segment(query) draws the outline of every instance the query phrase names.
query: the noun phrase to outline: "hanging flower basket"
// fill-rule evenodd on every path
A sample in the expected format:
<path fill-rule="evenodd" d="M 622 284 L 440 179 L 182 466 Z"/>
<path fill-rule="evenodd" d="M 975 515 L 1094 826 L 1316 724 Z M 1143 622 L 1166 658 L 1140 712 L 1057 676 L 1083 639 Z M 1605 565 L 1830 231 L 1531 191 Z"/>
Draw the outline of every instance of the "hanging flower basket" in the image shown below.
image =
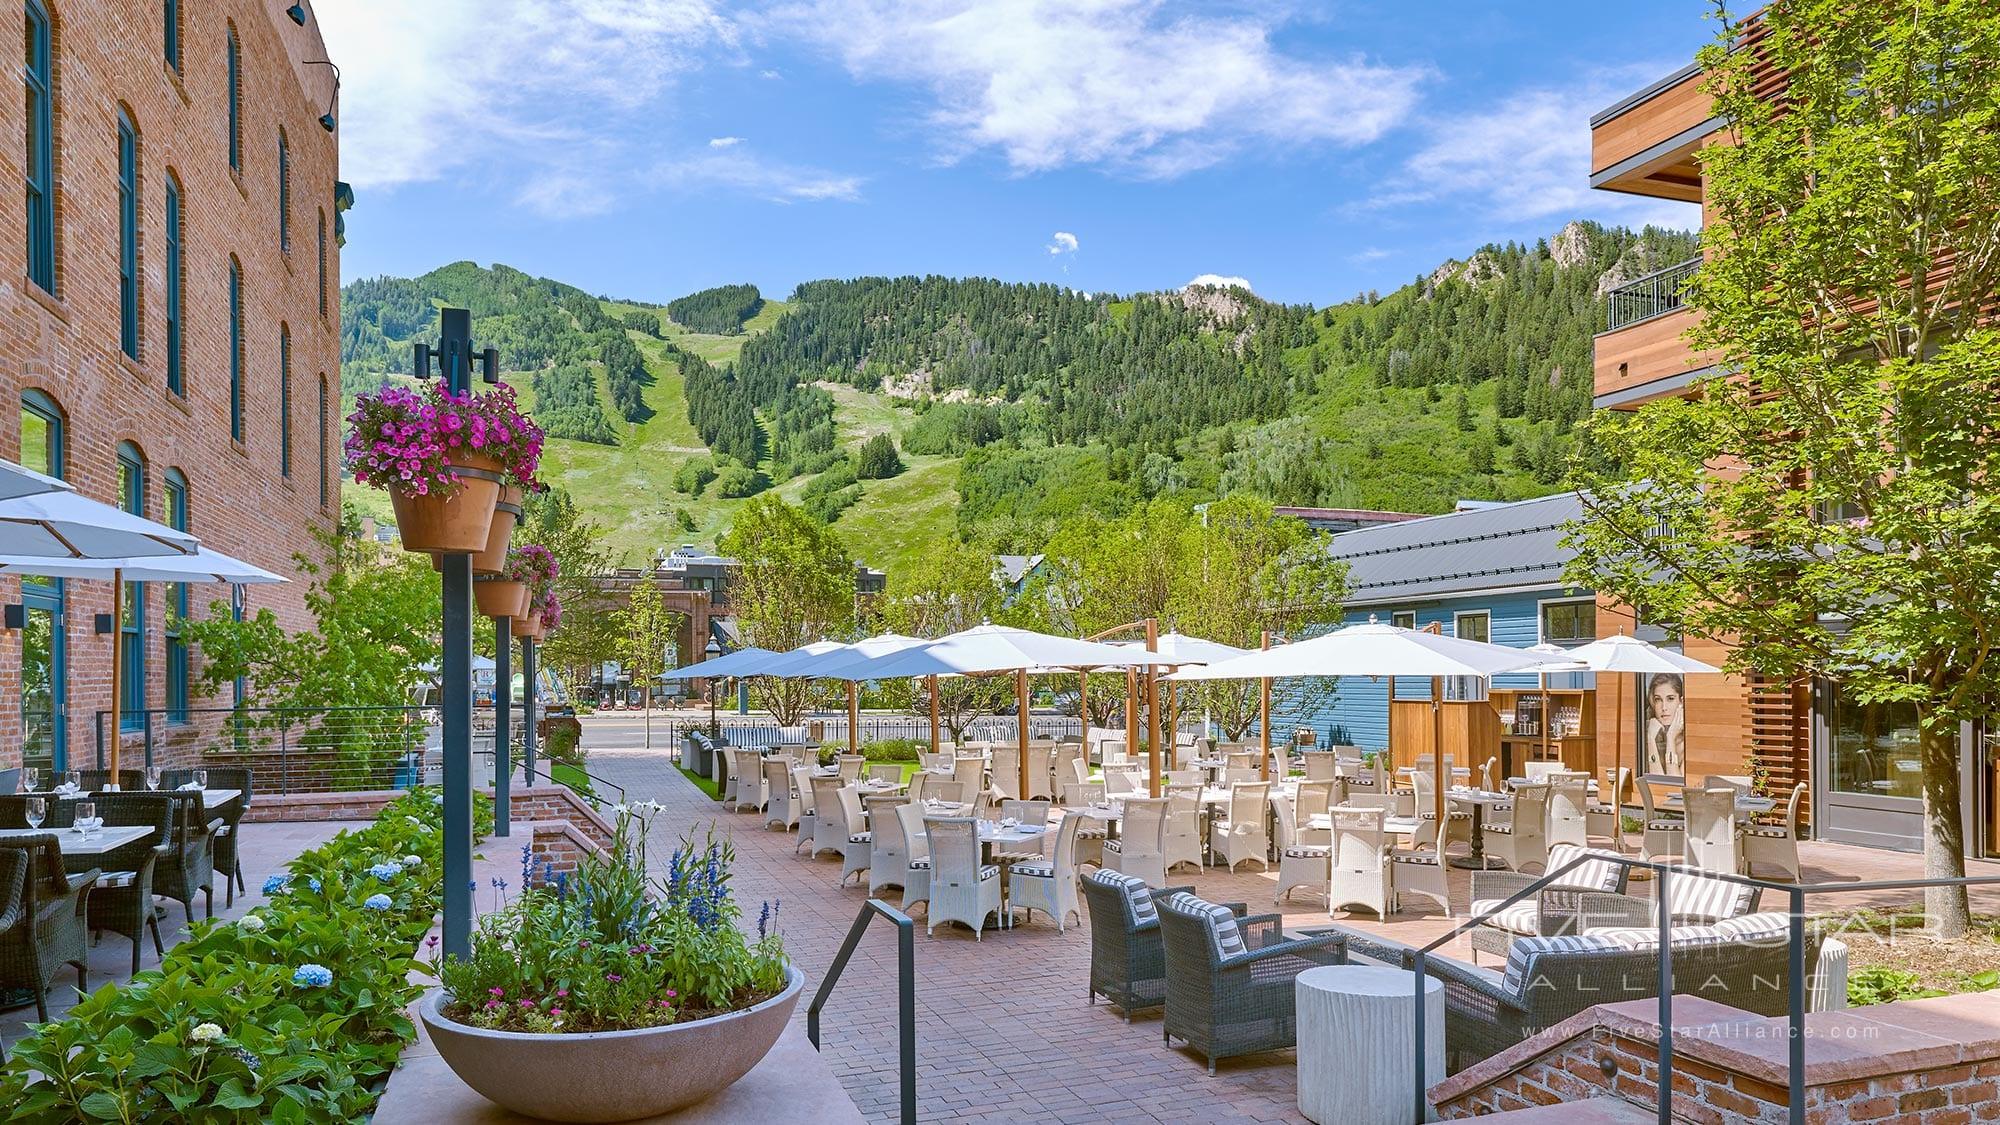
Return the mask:
<path fill-rule="evenodd" d="M 506 573 L 508 577 L 523 584 L 529 595 L 524 614 L 515 619 L 513 626 L 515 636 L 542 638 L 560 622 L 561 610 L 553 588 L 559 572 L 557 561 L 548 549 L 538 544 L 523 544 L 512 552 L 508 561 Z"/>
<path fill-rule="evenodd" d="M 473 555 L 472 568 L 476 575 L 498 575 L 504 568 L 512 534 L 522 515 L 523 490 L 516 484 L 508 483 L 503 485 L 492 519 L 485 546 Z"/>
<path fill-rule="evenodd" d="M 489 617 L 507 617 L 519 621 L 529 615 L 530 593 L 526 585 L 502 575 L 482 575 L 476 577 L 473 585 L 475 602 L 479 613 Z"/>
<path fill-rule="evenodd" d="M 347 462 L 356 482 L 389 491 L 404 549 L 438 554 L 483 552 L 492 544 L 495 511 L 504 487 L 532 488 L 542 442 L 541 430 L 517 410 L 511 389 L 503 385 L 486 394 L 454 394 L 433 382 L 415 388 L 393 385 L 359 397 L 345 444 Z M 502 536 L 512 535 L 512 512 Z"/>

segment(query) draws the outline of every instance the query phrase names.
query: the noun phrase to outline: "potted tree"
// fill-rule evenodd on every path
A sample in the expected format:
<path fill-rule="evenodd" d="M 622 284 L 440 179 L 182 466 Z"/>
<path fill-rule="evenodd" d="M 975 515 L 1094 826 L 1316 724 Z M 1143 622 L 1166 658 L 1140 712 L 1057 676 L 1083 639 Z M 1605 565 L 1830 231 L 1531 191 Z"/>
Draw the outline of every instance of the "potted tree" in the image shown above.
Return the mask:
<path fill-rule="evenodd" d="M 582 860 L 573 876 L 536 866 L 524 850 L 522 893 L 479 921 L 469 956 L 435 966 L 443 986 L 425 999 L 419 1013 L 441 1057 L 471 1088 L 505 1108 L 531 1117 L 568 1122 L 619 1121 L 671 1112 L 713 1095 L 748 1073 L 767 1054 L 789 1021 L 805 979 L 784 955 L 771 904 L 763 904 L 753 940 L 737 923 L 741 910 L 729 891 L 732 852 L 725 840 L 685 838 L 673 854 L 664 880 L 652 881 L 645 860 L 646 816 L 658 813 L 657 803 L 644 802 L 617 815 L 610 849 Z"/>
<path fill-rule="evenodd" d="M 490 392 L 454 394 L 438 383 L 426 383 L 416 388 L 393 384 L 361 396 L 348 419 L 350 426 L 345 445 L 346 460 L 356 482 L 389 491 L 404 549 L 438 554 L 486 552 L 492 539 L 495 510 L 505 487 L 532 489 L 542 443 L 541 429 L 519 411 L 510 388 L 503 385 Z M 511 534 L 511 515 L 505 531 Z"/>

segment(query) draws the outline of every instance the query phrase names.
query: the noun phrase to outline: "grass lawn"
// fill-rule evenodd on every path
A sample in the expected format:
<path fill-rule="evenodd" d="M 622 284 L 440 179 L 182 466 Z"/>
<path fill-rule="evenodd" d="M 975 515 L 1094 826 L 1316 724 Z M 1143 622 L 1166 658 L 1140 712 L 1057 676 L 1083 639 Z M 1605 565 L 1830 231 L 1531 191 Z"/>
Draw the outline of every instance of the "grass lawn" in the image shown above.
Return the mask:
<path fill-rule="evenodd" d="M 551 779 L 560 784 L 566 785 L 578 794 L 587 798 L 595 798 L 597 795 L 587 775 L 577 766 L 561 761 L 551 761 L 549 770 Z"/>
<path fill-rule="evenodd" d="M 711 799 L 720 800 L 721 787 L 715 780 L 703 777 L 690 770 L 676 766 L 685 778 L 708 795 Z"/>

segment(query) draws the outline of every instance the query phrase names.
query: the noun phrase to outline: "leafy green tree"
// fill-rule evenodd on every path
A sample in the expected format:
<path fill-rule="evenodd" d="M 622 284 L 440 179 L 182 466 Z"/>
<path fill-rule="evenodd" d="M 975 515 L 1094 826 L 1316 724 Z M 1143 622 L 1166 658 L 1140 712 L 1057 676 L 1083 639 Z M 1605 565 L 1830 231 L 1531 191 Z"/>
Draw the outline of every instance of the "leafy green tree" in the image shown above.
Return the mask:
<path fill-rule="evenodd" d="M 888 595 L 882 607 L 882 620 L 888 631 L 933 639 L 1006 617 L 1003 593 L 996 580 L 997 560 L 988 552 L 963 545 L 948 548 L 924 553 L 907 566 L 890 572 Z M 939 721 L 952 740 L 962 742 L 973 719 L 1005 709 L 1014 698 L 1011 678 L 949 677 L 936 680 Z M 930 681 L 919 681 L 910 707 L 914 715 L 927 719 L 930 713 Z"/>
<path fill-rule="evenodd" d="M 668 608 L 649 569 L 633 583 L 624 610 L 619 614 L 620 638 L 618 649 L 625 669 L 634 682 L 641 685 L 644 710 L 644 746 L 651 749 L 651 692 L 656 678 L 667 670 L 667 654 L 683 617 Z"/>
<path fill-rule="evenodd" d="M 1701 317 L 1691 343 L 1718 351 L 1729 376 L 1705 380 L 1696 396 L 1598 416 L 1591 436 L 1623 473 L 1581 472 L 1591 494 L 1586 518 L 1571 531 L 1572 577 L 1631 604 L 1642 619 L 1731 644 L 1729 668 L 1786 682 L 1835 679 L 1856 702 L 1909 704 L 1920 720 L 1926 875 L 1947 878 L 1964 874 L 1959 752 L 1961 724 L 1988 719 L 2000 697 L 2000 599 L 1993 576 L 2000 571 L 2000 376 L 2000 331 L 1975 314 L 2000 288 L 2000 10 L 1977 0 L 1884 5 L 1822 0 L 1775 0 L 1752 27 L 1727 27 L 1745 49 L 1730 51 L 1727 38 L 1701 53 L 1728 141 L 1703 150 L 1711 250 L 1689 296 Z M 1968 928 L 1967 894 L 1962 888 L 1927 890 L 1926 916 L 1937 933 L 1957 937 Z M 1758 96 L 1758 64 L 1788 75 L 1780 102 Z"/>
<path fill-rule="evenodd" d="M 321 720 L 330 707 L 399 708 L 408 706 L 424 677 L 421 666 L 438 660 L 442 588 L 426 556 L 402 552 L 360 537 L 358 518 L 351 507 L 344 511 L 340 532 L 316 535 L 319 556 L 294 555 L 299 573 L 307 578 L 304 600 L 312 627 L 288 633 L 268 607 L 236 622 L 226 601 L 213 601 L 206 616 L 181 623 L 182 638 L 201 653 L 194 684 L 199 695 L 214 696 L 241 677 L 246 686 L 239 729 L 266 741 L 275 730 L 306 728 L 311 746 L 329 748 L 350 761 L 379 764 L 393 754 L 396 746 L 370 724 Z"/>
<path fill-rule="evenodd" d="M 888 479 L 900 474 L 905 467 L 897 451 L 893 438 L 887 432 L 876 434 L 867 439 L 857 452 L 856 472 L 860 479 Z"/>
<path fill-rule="evenodd" d="M 690 496 L 698 496 L 716 478 L 717 472 L 714 462 L 709 457 L 691 457 L 677 469 L 673 479 L 675 489 Z"/>
<path fill-rule="evenodd" d="M 604 528 L 581 515 L 568 491 L 556 486 L 526 498 L 523 521 L 515 533 L 517 543 L 536 543 L 548 549 L 559 565 L 554 591 L 563 611 L 562 625 L 539 644 L 538 654 L 544 665 L 560 674 L 574 694 L 606 660 L 617 659 L 622 624 L 600 581 L 612 568 L 610 556 L 603 546 Z"/>
<path fill-rule="evenodd" d="M 730 531 L 718 542 L 720 552 L 737 560 L 739 568 L 730 591 L 738 622 L 747 643 L 776 651 L 787 651 L 816 640 L 843 637 L 851 633 L 855 615 L 855 566 L 837 537 L 823 525 L 774 495 L 755 497 L 738 511 Z M 812 680 L 755 681 L 760 703 L 784 725 L 794 724 L 825 691 Z"/>

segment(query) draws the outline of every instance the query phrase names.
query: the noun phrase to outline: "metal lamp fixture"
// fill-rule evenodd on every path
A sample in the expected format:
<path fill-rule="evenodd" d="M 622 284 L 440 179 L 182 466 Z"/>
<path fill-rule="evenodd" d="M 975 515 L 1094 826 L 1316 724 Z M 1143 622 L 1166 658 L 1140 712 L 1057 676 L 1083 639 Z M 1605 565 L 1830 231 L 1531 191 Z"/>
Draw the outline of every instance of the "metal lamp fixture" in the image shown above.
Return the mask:
<path fill-rule="evenodd" d="M 304 26 L 307 19 L 306 11 L 302 4 L 295 3 L 286 9 L 286 15 L 297 25 Z"/>
<path fill-rule="evenodd" d="M 711 681 L 708 692 L 710 716 L 709 734 L 712 741 L 719 736 L 719 727 L 717 716 L 716 684 Z M 705 656 L 712 660 L 722 655 L 723 649 L 716 637 L 711 636 L 704 649 Z"/>

